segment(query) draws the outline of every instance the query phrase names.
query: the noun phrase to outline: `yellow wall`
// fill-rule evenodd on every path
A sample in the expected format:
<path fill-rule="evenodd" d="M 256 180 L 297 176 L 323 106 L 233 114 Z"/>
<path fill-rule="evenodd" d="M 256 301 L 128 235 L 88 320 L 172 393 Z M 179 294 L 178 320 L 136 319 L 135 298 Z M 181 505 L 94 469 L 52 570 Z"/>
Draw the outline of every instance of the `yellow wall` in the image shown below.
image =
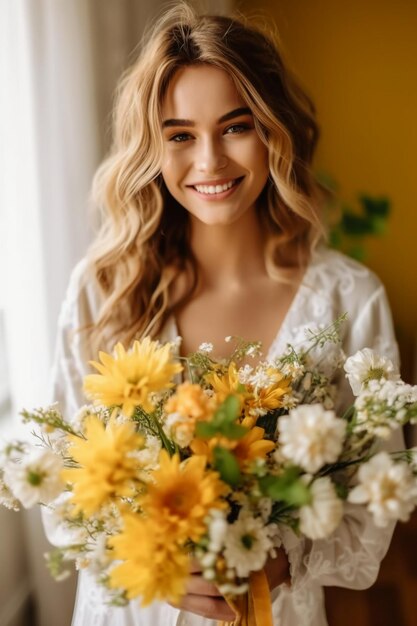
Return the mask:
<path fill-rule="evenodd" d="M 405 364 L 408 371 L 412 344 L 417 338 L 417 204 L 416 199 L 417 161 L 417 3 L 413 0 L 306 0 L 248 1 L 239 6 L 256 14 L 261 9 L 274 18 L 283 44 L 286 57 L 316 104 L 322 135 L 316 161 L 316 169 L 330 172 L 341 185 L 341 193 L 346 200 L 353 201 L 361 191 L 374 195 L 386 195 L 392 200 L 392 212 L 386 236 L 369 242 L 366 263 L 384 280 L 392 306 Z"/>

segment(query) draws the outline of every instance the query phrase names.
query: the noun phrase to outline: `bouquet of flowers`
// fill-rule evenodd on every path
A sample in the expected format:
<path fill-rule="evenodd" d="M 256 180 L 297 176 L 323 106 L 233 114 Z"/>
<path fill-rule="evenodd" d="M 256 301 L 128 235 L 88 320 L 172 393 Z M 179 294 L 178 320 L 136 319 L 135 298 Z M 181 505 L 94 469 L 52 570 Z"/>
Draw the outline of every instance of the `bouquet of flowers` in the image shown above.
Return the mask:
<path fill-rule="evenodd" d="M 178 344 L 161 344 L 148 338 L 134 342 L 128 351 L 119 343 L 112 354 L 99 353 L 99 361 L 91 363 L 98 373 L 86 376 L 83 389 L 91 402 L 69 420 L 54 406 L 22 413 L 24 421 L 35 423 L 34 442 L 14 441 L 4 446 L 0 466 L 0 503 L 14 509 L 43 503 L 67 533 L 66 545 L 49 553 L 48 564 L 55 577 L 63 577 L 69 560 L 75 560 L 76 568 L 86 568 L 107 588 L 110 602 L 120 604 L 139 596 L 143 605 L 162 599 L 177 604 L 183 596 L 192 561 L 197 561 L 204 577 L 215 584 L 239 614 L 239 598 L 250 597 L 251 588 L 256 587 L 256 601 L 250 610 L 255 613 L 260 602 L 268 614 L 269 591 L 262 568 L 280 545 L 283 525 L 311 539 L 327 538 L 341 523 L 345 500 L 367 508 L 377 525 L 384 526 L 392 520 L 406 520 L 417 503 L 417 451 L 409 450 L 389 454 L 380 450 L 379 442 L 408 422 L 417 422 L 417 389 L 401 381 L 391 361 L 365 348 L 347 359 L 340 348 L 339 331 L 343 316 L 327 328 L 309 330 L 300 346 L 290 346 L 280 358 L 251 364 L 251 358 L 260 357 L 260 344 L 232 337 L 225 338 L 234 345 L 230 358 L 221 360 L 213 358 L 213 345 L 206 343 L 185 359 L 178 356 Z M 356 400 L 343 416 L 336 416 L 334 376 L 344 368 Z"/>

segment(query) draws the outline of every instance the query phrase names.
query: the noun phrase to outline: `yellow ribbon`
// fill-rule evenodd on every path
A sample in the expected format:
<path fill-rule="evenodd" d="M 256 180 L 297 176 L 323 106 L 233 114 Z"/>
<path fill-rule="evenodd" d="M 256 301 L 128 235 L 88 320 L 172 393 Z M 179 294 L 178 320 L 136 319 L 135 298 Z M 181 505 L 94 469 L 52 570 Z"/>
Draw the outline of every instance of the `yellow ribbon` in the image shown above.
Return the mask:
<path fill-rule="evenodd" d="M 222 621 L 218 623 L 218 626 L 273 626 L 272 615 L 272 609 L 269 585 L 264 570 L 256 572 L 252 572 L 249 579 L 249 591 L 244 595 L 232 597 L 225 597 L 228 603 L 235 613 L 236 616 L 233 622 L 226 622 Z"/>

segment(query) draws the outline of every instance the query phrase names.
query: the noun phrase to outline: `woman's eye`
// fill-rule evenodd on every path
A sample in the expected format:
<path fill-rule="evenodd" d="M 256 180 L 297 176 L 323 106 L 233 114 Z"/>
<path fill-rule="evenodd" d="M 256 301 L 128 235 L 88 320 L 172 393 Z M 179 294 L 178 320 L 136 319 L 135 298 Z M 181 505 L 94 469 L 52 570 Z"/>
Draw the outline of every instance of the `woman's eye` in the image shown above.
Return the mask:
<path fill-rule="evenodd" d="M 191 137 L 191 135 L 187 133 L 178 133 L 170 137 L 169 141 L 177 142 L 180 143 L 189 140 Z"/>
<path fill-rule="evenodd" d="M 249 126 L 245 124 L 235 124 L 233 125 L 228 127 L 225 132 L 228 134 L 239 134 L 244 132 L 249 129 Z"/>

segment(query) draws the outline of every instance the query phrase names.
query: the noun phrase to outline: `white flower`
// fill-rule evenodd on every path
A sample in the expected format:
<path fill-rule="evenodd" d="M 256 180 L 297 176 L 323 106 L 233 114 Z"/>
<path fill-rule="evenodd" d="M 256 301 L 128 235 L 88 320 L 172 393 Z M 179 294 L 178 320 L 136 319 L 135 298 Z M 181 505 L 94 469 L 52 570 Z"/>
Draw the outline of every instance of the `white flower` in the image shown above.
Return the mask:
<path fill-rule="evenodd" d="M 233 337 L 229 335 L 230 336 L 226 336 L 225 338 L 225 342 L 230 343 L 232 341 Z"/>
<path fill-rule="evenodd" d="M 343 515 L 343 503 L 338 497 L 334 485 L 329 477 L 320 477 L 311 484 L 310 491 L 312 500 L 309 504 L 301 507 L 299 512 L 300 526 L 300 530 L 304 535 L 313 540 L 327 537 L 338 527 Z"/>
<path fill-rule="evenodd" d="M 379 380 L 383 379 L 390 380 L 397 380 L 399 377 L 397 370 L 391 360 L 386 357 L 380 356 L 369 348 L 365 348 L 347 359 L 344 365 L 345 372 L 351 386 L 353 394 L 357 396 L 368 382 L 372 380 Z"/>
<path fill-rule="evenodd" d="M 160 439 L 155 436 L 148 435 L 146 438 L 146 443 L 144 448 L 136 452 L 136 457 L 139 461 L 144 470 L 151 470 L 156 469 L 159 464 L 159 457 L 162 445 Z"/>
<path fill-rule="evenodd" d="M 191 442 L 194 437 L 195 430 L 193 424 L 190 419 L 183 416 L 178 412 L 168 414 L 165 420 L 164 427 L 163 427 L 166 434 L 172 439 L 181 447 L 187 447 Z"/>
<path fill-rule="evenodd" d="M 251 571 L 258 571 L 264 566 L 269 552 L 273 546 L 270 536 L 271 529 L 266 526 L 261 518 L 256 518 L 252 517 L 247 514 L 241 515 L 233 524 L 228 526 L 225 542 L 224 554 L 228 568 L 234 568 L 239 577 L 248 577 Z"/>
<path fill-rule="evenodd" d="M 280 417 L 278 421 L 280 452 L 285 458 L 309 472 L 314 473 L 327 463 L 335 462 L 341 452 L 346 429 L 346 422 L 335 415 L 334 411 L 325 410 L 319 403 L 315 405 L 301 405 L 291 410 L 289 415 Z"/>
<path fill-rule="evenodd" d="M 14 462 L 7 464 L 4 470 L 4 481 L 16 498 L 21 501 L 25 508 L 29 508 L 38 503 L 48 504 L 58 496 L 64 488 L 64 484 L 60 477 L 60 473 L 63 468 L 63 463 L 62 459 L 49 450 L 35 448 L 25 456 L 20 463 Z"/>
<path fill-rule="evenodd" d="M 269 387 L 273 385 L 276 381 L 276 376 L 269 374 L 267 370 L 268 365 L 267 367 L 261 367 L 257 368 L 253 374 L 249 377 L 248 382 L 250 384 L 256 389 L 256 391 L 264 389 Z"/>
<path fill-rule="evenodd" d="M 222 549 L 227 531 L 228 527 L 227 521 L 223 513 L 217 510 L 213 510 L 211 513 L 211 518 L 209 522 L 208 530 L 209 538 L 209 551 L 213 553 L 218 553 Z"/>
<path fill-rule="evenodd" d="M 417 504 L 417 481 L 407 463 L 400 461 L 396 462 L 392 460 L 389 454 L 385 452 L 380 452 L 359 468 L 358 473 L 359 484 L 353 488 L 348 497 L 349 502 L 361 504 L 368 504 L 368 509 L 372 514 L 376 525 L 382 527 L 386 526 L 390 520 L 398 520 L 407 521 L 412 511 Z"/>
<path fill-rule="evenodd" d="M 253 367 L 248 364 L 245 365 L 238 370 L 238 378 L 240 383 L 243 384 L 248 384 L 248 383 L 253 371 Z"/>
<path fill-rule="evenodd" d="M 208 342 L 204 342 L 202 343 L 201 343 L 198 349 L 199 351 L 207 353 L 211 353 L 213 350 L 213 344 Z"/>
<path fill-rule="evenodd" d="M 87 557 L 88 563 L 87 567 L 89 571 L 93 574 L 97 575 L 101 573 L 106 566 L 110 562 L 109 553 L 107 547 L 107 535 L 104 533 L 100 533 L 95 537 L 94 544 L 92 548 L 88 550 Z"/>

